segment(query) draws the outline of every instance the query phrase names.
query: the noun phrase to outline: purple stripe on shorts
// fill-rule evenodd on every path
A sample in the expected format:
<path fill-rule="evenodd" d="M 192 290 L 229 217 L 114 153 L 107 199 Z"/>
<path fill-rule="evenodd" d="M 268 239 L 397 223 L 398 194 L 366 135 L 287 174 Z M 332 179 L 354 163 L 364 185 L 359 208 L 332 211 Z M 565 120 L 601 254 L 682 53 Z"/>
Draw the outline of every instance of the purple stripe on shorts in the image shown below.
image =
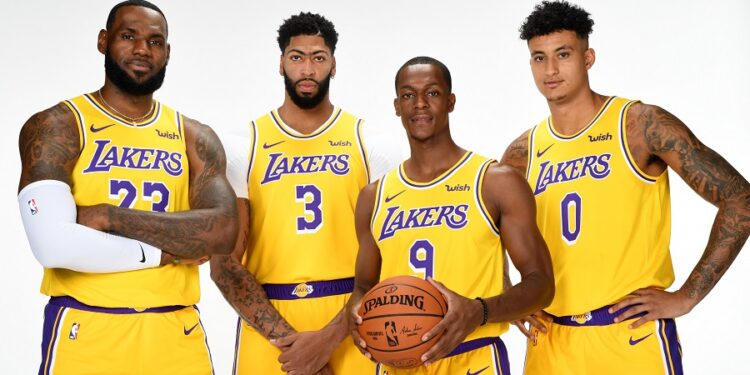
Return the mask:
<path fill-rule="evenodd" d="M 495 369 L 499 373 L 503 375 L 510 375 L 510 368 L 507 350 L 504 343 L 500 337 L 485 337 L 463 342 L 445 357 L 446 358 L 464 353 L 490 345 L 492 345 L 497 355 Z"/>
<path fill-rule="evenodd" d="M 336 280 L 320 281 L 315 281 L 292 284 L 264 284 L 263 287 L 269 299 L 278 300 L 293 300 L 305 298 L 314 298 L 351 293 L 354 285 L 354 278 L 345 278 Z"/>
<path fill-rule="evenodd" d="M 553 322 L 560 325 L 571 326 L 606 326 L 614 323 L 614 318 L 616 317 L 632 306 L 626 307 L 613 313 L 609 313 L 608 310 L 612 305 L 608 305 L 580 315 L 564 316 L 556 317 L 558 316 L 553 316 Z M 646 314 L 644 311 L 631 317 L 627 320 L 638 318 Z"/>
<path fill-rule="evenodd" d="M 667 362 L 668 370 L 671 375 L 683 375 L 681 348 L 678 337 L 674 319 L 662 319 L 657 326 L 659 327 L 659 333 L 661 336 L 664 347 L 664 352 Z M 662 329 L 662 324 L 664 328 Z"/>
<path fill-rule="evenodd" d="M 63 313 L 64 308 L 59 306 L 53 306 L 49 304 L 45 307 L 44 314 L 43 333 L 41 346 L 42 358 L 38 374 L 41 375 L 49 374 L 51 363 L 48 363 L 51 359 L 53 355 L 51 348 L 54 348 L 56 338 L 60 323 L 57 318 Z"/>
<path fill-rule="evenodd" d="M 117 314 L 151 313 L 163 313 L 176 311 L 184 308 L 187 306 L 181 306 L 177 305 L 147 308 L 142 310 L 131 308 L 113 308 L 92 306 L 84 304 L 69 296 L 63 296 L 61 297 L 51 297 L 49 301 L 49 305 L 86 311 L 102 313 Z"/>
<path fill-rule="evenodd" d="M 237 366 L 239 354 L 239 345 L 240 341 L 241 329 L 242 319 L 238 317 L 236 332 L 236 338 L 235 345 L 234 358 L 232 372 L 233 375 L 237 375 Z"/>

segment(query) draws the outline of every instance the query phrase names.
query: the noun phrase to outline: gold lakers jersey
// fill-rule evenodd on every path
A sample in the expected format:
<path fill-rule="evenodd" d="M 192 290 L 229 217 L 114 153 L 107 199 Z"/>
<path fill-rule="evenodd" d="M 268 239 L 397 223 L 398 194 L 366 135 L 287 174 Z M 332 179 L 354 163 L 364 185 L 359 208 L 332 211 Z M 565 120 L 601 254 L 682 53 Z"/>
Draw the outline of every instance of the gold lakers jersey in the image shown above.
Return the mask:
<path fill-rule="evenodd" d="M 359 191 L 369 182 L 369 170 L 361 135 L 362 120 L 336 107 L 329 119 L 314 132 L 306 135 L 300 134 L 284 123 L 275 109 L 251 123 L 251 143 L 248 178 L 248 194 L 250 206 L 250 231 L 246 255 L 243 261 L 249 271 L 262 283 L 291 283 L 352 277 L 358 246 L 354 225 L 354 210 Z"/>
<path fill-rule="evenodd" d="M 105 203 L 138 210 L 169 212 L 189 210 L 188 192 L 189 169 L 181 114 L 155 101 L 152 115 L 142 123 L 135 126 L 107 110 L 92 95 L 84 95 L 62 102 L 74 113 L 79 130 L 81 152 L 72 174 L 72 192 L 77 205 L 91 205 Z M 41 292 L 51 296 L 68 295 L 88 305 L 107 307 L 128 307 L 141 308 L 171 305 L 193 305 L 199 300 L 199 282 L 197 266 L 170 265 L 161 267 L 127 272 L 99 274 L 85 273 L 64 269 L 45 269 Z"/>
<path fill-rule="evenodd" d="M 430 182 L 424 183 L 412 181 L 405 174 L 402 165 L 388 173 L 379 181 L 371 224 L 371 231 L 380 250 L 382 260 L 380 280 L 399 275 L 411 275 L 422 278 L 431 277 L 455 292 L 466 297 L 489 297 L 501 294 L 503 290 L 503 249 L 498 229 L 488 213 L 481 195 L 481 188 L 486 170 L 493 161 L 467 151 L 464 156 L 451 168 Z M 467 340 L 482 337 L 498 336 L 507 329 L 507 323 L 489 323 L 480 327 L 468 336 Z"/>
<path fill-rule="evenodd" d="M 567 137 L 555 131 L 551 118 L 544 120 L 530 131 L 528 148 L 529 158 L 527 177 L 536 199 L 538 225 L 548 245 L 551 254 L 556 284 L 556 294 L 547 311 L 558 316 L 580 314 L 613 303 L 639 288 L 653 286 L 666 288 L 673 282 L 674 277 L 669 250 L 670 230 L 670 205 L 668 175 L 666 171 L 659 176 L 651 176 L 641 171 L 632 158 L 628 149 L 625 125 L 627 108 L 635 101 L 610 96 L 592 121 L 576 134 Z"/>

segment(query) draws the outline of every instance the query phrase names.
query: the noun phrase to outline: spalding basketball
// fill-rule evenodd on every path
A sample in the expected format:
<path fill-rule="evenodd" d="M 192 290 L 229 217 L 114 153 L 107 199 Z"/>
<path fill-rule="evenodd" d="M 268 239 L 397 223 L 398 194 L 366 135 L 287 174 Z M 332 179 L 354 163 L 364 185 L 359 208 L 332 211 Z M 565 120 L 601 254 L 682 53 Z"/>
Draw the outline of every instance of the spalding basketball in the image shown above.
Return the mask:
<path fill-rule="evenodd" d="M 404 368 L 416 367 L 422 364 L 420 357 L 437 341 L 440 335 L 423 342 L 421 338 L 444 317 L 447 311 L 447 305 L 441 293 L 428 281 L 411 276 L 398 276 L 383 280 L 363 296 L 358 314 L 362 317 L 362 323 L 358 328 L 359 335 L 365 340 L 368 350 L 376 361 L 393 367 Z"/>

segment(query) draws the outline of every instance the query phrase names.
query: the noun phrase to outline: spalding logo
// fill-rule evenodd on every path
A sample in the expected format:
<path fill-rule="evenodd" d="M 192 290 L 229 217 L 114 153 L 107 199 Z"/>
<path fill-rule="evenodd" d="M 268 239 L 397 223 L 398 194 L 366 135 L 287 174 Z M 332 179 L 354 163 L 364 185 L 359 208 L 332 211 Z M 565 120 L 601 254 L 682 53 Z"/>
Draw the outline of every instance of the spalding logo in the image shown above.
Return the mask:
<path fill-rule="evenodd" d="M 397 304 L 415 307 L 420 310 L 424 311 L 424 296 L 416 296 L 412 294 L 406 294 L 398 295 L 394 294 L 389 296 L 381 296 L 364 301 L 364 314 L 368 313 L 372 310 L 379 307 L 387 305 L 393 305 Z"/>

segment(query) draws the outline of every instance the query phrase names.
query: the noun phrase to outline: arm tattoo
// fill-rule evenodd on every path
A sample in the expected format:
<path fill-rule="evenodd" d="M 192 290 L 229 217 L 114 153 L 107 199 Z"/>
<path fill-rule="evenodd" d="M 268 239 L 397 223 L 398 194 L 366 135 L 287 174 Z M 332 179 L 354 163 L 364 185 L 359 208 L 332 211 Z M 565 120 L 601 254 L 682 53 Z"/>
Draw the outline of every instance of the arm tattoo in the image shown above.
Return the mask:
<path fill-rule="evenodd" d="M 71 185 L 70 174 L 79 155 L 80 150 L 79 137 L 75 125 L 75 120 L 69 110 L 62 103 L 36 114 L 29 119 L 22 129 L 19 138 L 19 150 L 22 161 L 22 172 L 18 190 L 32 182 L 47 179 L 55 179 Z"/>
<path fill-rule="evenodd" d="M 225 176 L 226 162 L 224 151 L 217 137 L 209 127 L 192 120 L 186 119 L 185 125 L 193 125 L 195 157 L 190 158 L 190 184 L 189 193 L 191 209 L 187 211 L 164 213 L 130 210 L 112 206 L 108 207 L 109 221 L 113 232 L 150 243 L 174 255 L 189 258 L 197 258 L 201 256 L 227 252 L 233 247 L 236 237 L 236 198 Z"/>
<path fill-rule="evenodd" d="M 650 152 L 667 162 L 693 190 L 705 199 L 718 207 L 718 210 L 705 251 L 683 287 L 690 297 L 699 301 L 712 289 L 737 256 L 750 234 L 750 186 L 745 178 L 720 155 L 700 142 L 690 130 L 677 118 L 661 108 L 650 106 L 639 117 L 645 139 Z"/>
<path fill-rule="evenodd" d="M 528 147 L 528 131 L 526 133 L 512 142 L 506 150 L 501 160 L 501 163 L 508 165 L 519 171 L 522 175 L 526 175 L 529 157 L 528 156 L 529 152 Z"/>
<path fill-rule="evenodd" d="M 266 338 L 271 339 L 287 336 L 295 331 L 269 302 L 264 290 L 250 272 L 235 259 L 230 256 L 219 256 L 212 259 L 212 267 L 218 267 L 216 271 L 212 270 L 212 277 L 215 283 L 226 299 L 234 308 L 243 320 Z"/>

